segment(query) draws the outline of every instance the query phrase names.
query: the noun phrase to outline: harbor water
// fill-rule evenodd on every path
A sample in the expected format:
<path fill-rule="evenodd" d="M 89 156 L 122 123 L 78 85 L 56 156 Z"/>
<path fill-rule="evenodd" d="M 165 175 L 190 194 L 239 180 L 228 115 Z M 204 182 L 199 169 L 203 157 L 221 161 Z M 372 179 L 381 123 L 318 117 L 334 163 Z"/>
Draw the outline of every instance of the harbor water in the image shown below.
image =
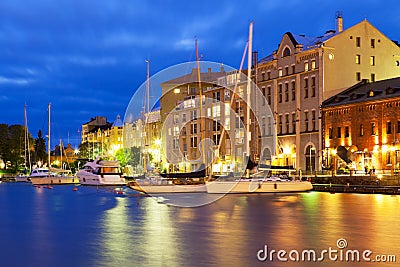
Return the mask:
<path fill-rule="evenodd" d="M 400 261 L 400 196 L 373 194 L 356 194 L 316 192 L 289 194 L 237 194 L 227 195 L 209 204 L 194 208 L 185 208 L 168 205 L 158 199 L 141 196 L 129 188 L 123 188 L 123 195 L 110 188 L 79 186 L 75 192 L 72 185 L 35 188 L 31 184 L 2 182 L 0 186 L 0 252 L 1 266 L 234 266 L 397 266 Z M 206 197 L 203 193 L 180 195 L 183 199 Z M 354 256 L 359 252 L 359 260 Z"/>

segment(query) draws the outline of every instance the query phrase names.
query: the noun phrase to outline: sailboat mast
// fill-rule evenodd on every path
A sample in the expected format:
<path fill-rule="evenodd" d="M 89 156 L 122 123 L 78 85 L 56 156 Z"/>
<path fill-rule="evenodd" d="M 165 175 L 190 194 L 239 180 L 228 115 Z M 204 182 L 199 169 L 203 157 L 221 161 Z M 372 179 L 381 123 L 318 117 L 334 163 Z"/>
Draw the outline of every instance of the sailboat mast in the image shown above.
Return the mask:
<path fill-rule="evenodd" d="M 204 135 L 205 127 L 203 124 L 203 109 L 202 104 L 203 94 L 201 84 L 200 72 L 201 74 L 200 67 L 200 60 L 199 55 L 197 38 L 196 37 L 195 42 L 196 57 L 197 69 L 198 86 L 199 90 L 199 109 L 200 115 L 199 113 L 200 119 L 200 128 L 202 147 L 201 146 L 202 159 L 202 163 L 206 164 L 206 159 L 204 143 L 204 139 L 205 139 Z"/>
<path fill-rule="evenodd" d="M 251 138 L 250 125 L 251 127 L 250 117 L 251 95 L 250 96 L 251 81 L 252 59 L 252 44 L 253 26 L 253 22 L 251 22 L 249 27 L 248 48 L 248 52 L 247 56 L 248 62 L 247 77 L 248 75 L 247 83 L 246 97 L 247 96 L 246 102 L 247 100 L 246 107 L 246 132 L 247 130 L 246 139 L 246 152 L 247 160 L 250 161 L 250 144 Z"/>
<path fill-rule="evenodd" d="M 48 166 L 50 170 L 50 153 L 51 149 L 50 146 L 51 148 L 50 140 L 51 132 L 50 127 L 51 129 L 50 124 L 51 126 L 50 121 L 51 116 L 50 113 L 51 103 L 49 103 L 48 106 Z"/>
<path fill-rule="evenodd" d="M 144 99 L 144 107 L 143 126 L 144 133 L 143 134 L 144 140 L 142 138 L 142 141 L 144 141 L 144 150 L 148 145 L 148 135 L 147 137 L 148 131 L 147 127 L 148 123 L 147 120 L 148 120 L 150 105 L 149 107 L 150 89 L 150 61 L 151 60 L 147 59 L 145 61 L 147 66 L 146 67 L 146 89 Z M 144 172 L 146 172 L 147 168 L 147 154 L 143 153 L 143 162 Z"/>
<path fill-rule="evenodd" d="M 29 135 L 27 117 L 27 107 L 25 102 L 24 109 L 24 120 L 25 132 L 24 137 L 25 141 L 24 146 L 25 144 L 24 160 L 25 158 L 24 166 L 25 170 L 27 167 L 27 158 L 28 156 L 29 173 L 31 170 L 30 156 L 29 147 L 30 149 L 29 140 Z"/>

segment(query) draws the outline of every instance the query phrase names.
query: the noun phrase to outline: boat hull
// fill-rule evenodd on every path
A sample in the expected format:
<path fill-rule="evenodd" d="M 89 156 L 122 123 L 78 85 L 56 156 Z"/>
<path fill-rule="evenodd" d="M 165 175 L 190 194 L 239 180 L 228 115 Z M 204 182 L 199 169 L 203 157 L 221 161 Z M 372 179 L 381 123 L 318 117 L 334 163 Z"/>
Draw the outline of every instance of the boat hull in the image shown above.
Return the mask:
<path fill-rule="evenodd" d="M 126 181 L 125 180 L 121 175 L 113 174 L 107 174 L 99 175 L 90 173 L 83 171 L 78 171 L 77 176 L 81 185 L 103 186 L 117 186 L 126 185 Z"/>
<path fill-rule="evenodd" d="M 173 179 L 167 179 L 156 177 L 152 177 L 154 178 L 150 178 L 138 179 L 129 185 L 131 189 L 141 192 L 149 194 L 172 193 L 202 193 L 206 192 L 206 187 L 204 183 L 186 184 L 176 184 Z"/>
<path fill-rule="evenodd" d="M 71 184 L 78 184 L 79 182 L 80 181 L 76 178 L 78 177 L 70 176 L 49 176 L 45 177 L 29 177 L 29 178 L 34 185 L 48 185 L 52 184 L 52 185 Z"/>
<path fill-rule="evenodd" d="M 30 178 L 28 177 L 30 176 L 16 176 L 15 179 L 16 182 L 31 182 Z"/>
<path fill-rule="evenodd" d="M 240 180 L 238 181 L 216 181 L 206 182 L 207 193 L 223 194 L 230 193 L 268 193 L 291 192 L 303 192 L 308 191 L 313 189 L 311 182 L 301 181 L 268 181 L 246 180 Z"/>

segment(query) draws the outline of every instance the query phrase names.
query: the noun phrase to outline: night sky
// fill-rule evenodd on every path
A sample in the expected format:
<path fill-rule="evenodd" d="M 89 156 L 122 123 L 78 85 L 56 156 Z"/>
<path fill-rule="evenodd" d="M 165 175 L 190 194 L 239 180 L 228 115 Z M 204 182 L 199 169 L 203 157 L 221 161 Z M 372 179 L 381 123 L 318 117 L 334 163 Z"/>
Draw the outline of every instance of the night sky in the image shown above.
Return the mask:
<path fill-rule="evenodd" d="M 238 68 L 247 39 L 249 22 L 254 21 L 253 50 L 259 51 L 259 58 L 269 55 L 276 49 L 284 33 L 289 31 L 296 34 L 305 34 L 309 36 L 320 36 L 330 29 L 335 29 L 335 11 L 342 11 L 345 30 L 365 18 L 392 40 L 400 40 L 400 6 L 396 0 L 322 0 L 318 1 L 290 0 L 248 1 L 226 0 L 178 1 L 92 0 L 1 0 L 0 8 L 0 123 L 13 124 L 24 124 L 23 107 L 26 102 L 28 117 L 28 127 L 35 138 L 39 129 L 47 132 L 47 104 L 52 103 L 52 139 L 70 141 L 75 147 L 79 142 L 79 132 L 82 124 L 87 122 L 96 115 L 105 116 L 111 123 L 119 113 L 123 117 L 128 104 L 136 89 L 144 83 L 146 78 L 146 58 L 151 59 L 151 75 L 173 65 L 195 60 L 195 49 L 194 40 L 197 36 L 202 60 L 220 62 Z"/>

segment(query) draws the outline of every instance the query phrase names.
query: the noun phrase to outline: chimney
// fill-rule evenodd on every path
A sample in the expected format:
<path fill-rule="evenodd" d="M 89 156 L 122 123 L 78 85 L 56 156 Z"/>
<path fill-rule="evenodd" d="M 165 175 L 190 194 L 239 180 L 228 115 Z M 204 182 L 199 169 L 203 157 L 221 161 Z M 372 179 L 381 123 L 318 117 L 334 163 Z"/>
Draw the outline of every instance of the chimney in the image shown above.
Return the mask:
<path fill-rule="evenodd" d="M 338 11 L 337 10 L 336 16 L 337 28 L 337 32 L 339 33 L 343 31 L 343 23 L 342 12 Z"/>

